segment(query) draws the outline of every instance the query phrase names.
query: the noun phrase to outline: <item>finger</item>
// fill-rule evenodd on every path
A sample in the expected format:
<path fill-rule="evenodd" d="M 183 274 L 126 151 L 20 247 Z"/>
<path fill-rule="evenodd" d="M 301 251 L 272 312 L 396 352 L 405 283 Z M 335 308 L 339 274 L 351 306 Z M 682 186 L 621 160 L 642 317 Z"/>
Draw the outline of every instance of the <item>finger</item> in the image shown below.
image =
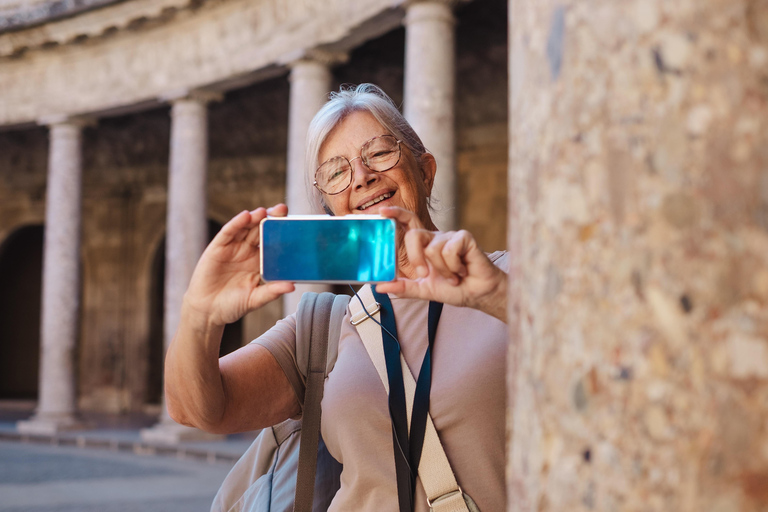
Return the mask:
<path fill-rule="evenodd" d="M 423 229 L 410 230 L 406 233 L 404 242 L 408 259 L 418 277 L 424 277 L 428 275 L 429 271 L 426 258 L 424 253 L 424 249 L 431 242 L 435 235 L 434 233 Z"/>
<path fill-rule="evenodd" d="M 472 245 L 473 240 L 467 231 L 462 230 L 454 234 L 444 245 L 442 251 L 442 257 L 448 269 L 453 273 L 462 277 L 467 277 L 467 267 L 463 259 Z"/>
<path fill-rule="evenodd" d="M 398 207 L 391 206 L 393 207 L 382 207 L 379 211 L 380 215 L 386 218 L 393 218 L 399 223 L 407 227 L 408 230 L 415 229 L 424 229 L 424 226 L 416 214 L 408 210 Z"/>
<path fill-rule="evenodd" d="M 267 209 L 267 215 L 277 217 L 282 217 L 287 216 L 288 212 L 288 208 L 284 203 L 280 203 L 276 205 Z"/>
<path fill-rule="evenodd" d="M 428 245 L 424 247 L 424 254 L 426 259 L 438 273 L 446 277 L 451 274 L 452 274 L 443 260 L 442 250 L 447 241 L 447 237 L 443 235 L 438 235 L 433 238 Z"/>
<path fill-rule="evenodd" d="M 246 243 L 253 247 L 258 247 L 260 242 L 260 228 L 258 225 L 251 228 L 247 235 L 245 239 L 245 243 Z"/>
<path fill-rule="evenodd" d="M 242 211 L 225 224 L 219 232 L 214 238 L 218 243 L 225 245 L 235 241 L 239 241 L 243 239 L 247 236 L 247 228 L 250 223 L 252 212 Z"/>
<path fill-rule="evenodd" d="M 249 299 L 249 305 L 250 309 L 255 309 L 275 300 L 285 294 L 295 291 L 295 286 L 293 283 L 284 281 L 276 281 L 263 284 L 256 287 L 253 291 Z"/>
<path fill-rule="evenodd" d="M 376 291 L 380 293 L 391 293 L 403 298 L 429 298 L 424 295 L 424 290 L 420 287 L 416 281 L 405 278 L 399 278 L 396 281 L 376 284 L 375 287 Z"/>
<path fill-rule="evenodd" d="M 431 271 L 449 280 L 454 284 L 458 284 L 460 280 L 458 276 L 448 267 L 443 255 L 444 247 L 451 237 L 444 234 L 435 237 L 424 250 L 425 257 L 432 268 Z"/>
<path fill-rule="evenodd" d="M 238 241 L 244 241 L 245 243 L 254 247 L 258 247 L 259 243 L 259 234 L 260 232 L 259 227 L 260 223 L 267 215 L 268 210 L 264 208 L 259 208 L 250 212 L 250 222 L 248 226 L 248 230 L 243 232 L 245 236 Z"/>
<path fill-rule="evenodd" d="M 404 292 L 405 288 L 405 284 L 401 277 L 400 279 L 392 282 L 379 283 L 375 285 L 375 290 L 379 293 L 389 294 L 390 293 L 397 295 L 399 295 Z"/>

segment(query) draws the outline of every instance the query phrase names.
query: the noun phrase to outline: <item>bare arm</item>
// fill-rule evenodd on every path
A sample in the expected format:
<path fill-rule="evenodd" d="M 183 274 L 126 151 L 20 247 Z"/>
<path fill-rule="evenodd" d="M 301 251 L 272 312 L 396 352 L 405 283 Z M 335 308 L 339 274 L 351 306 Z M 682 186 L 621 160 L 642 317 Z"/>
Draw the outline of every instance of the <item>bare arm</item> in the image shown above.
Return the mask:
<path fill-rule="evenodd" d="M 258 253 L 258 228 L 260 220 L 266 216 L 267 211 L 261 208 L 252 212 L 243 212 L 228 222 L 207 248 L 197 265 L 183 302 L 179 327 L 166 355 L 165 372 L 165 397 L 169 414 L 177 422 L 215 433 L 231 433 L 268 426 L 299 413 L 299 404 L 287 379 L 268 350 L 256 345 L 248 345 L 221 359 L 218 356 L 224 325 L 294 289 L 291 283 L 260 284 Z M 270 210 L 272 215 L 284 215 L 287 211 L 283 204 Z"/>

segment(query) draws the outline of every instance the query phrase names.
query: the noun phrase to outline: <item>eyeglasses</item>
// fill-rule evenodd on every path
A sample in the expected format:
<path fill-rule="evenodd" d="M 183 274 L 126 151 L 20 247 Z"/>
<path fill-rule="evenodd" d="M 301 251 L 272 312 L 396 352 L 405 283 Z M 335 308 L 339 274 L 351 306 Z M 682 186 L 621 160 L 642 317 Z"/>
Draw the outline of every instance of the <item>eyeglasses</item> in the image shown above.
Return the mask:
<path fill-rule="evenodd" d="M 330 195 L 338 194 L 347 189 L 352 182 L 354 172 L 351 162 L 359 158 L 368 169 L 377 172 L 383 172 L 392 169 L 399 161 L 401 154 L 400 141 L 391 135 L 382 135 L 373 138 L 364 143 L 360 150 L 360 155 L 350 160 L 342 156 L 333 157 L 320 165 L 316 171 L 314 186 L 324 193 Z"/>

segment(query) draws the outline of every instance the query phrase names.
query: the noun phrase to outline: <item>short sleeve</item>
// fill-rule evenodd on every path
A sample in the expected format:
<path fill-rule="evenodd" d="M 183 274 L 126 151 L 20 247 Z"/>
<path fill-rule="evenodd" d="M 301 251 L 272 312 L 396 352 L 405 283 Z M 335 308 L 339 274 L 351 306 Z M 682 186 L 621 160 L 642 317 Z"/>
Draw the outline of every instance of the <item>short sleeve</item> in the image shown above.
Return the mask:
<path fill-rule="evenodd" d="M 294 313 L 282 319 L 260 337 L 251 342 L 262 346 L 270 352 L 284 372 L 300 403 L 304 402 L 305 380 L 298 367 L 296 356 L 296 319 Z"/>
<path fill-rule="evenodd" d="M 497 251 L 487 255 L 493 264 L 505 272 L 509 273 L 509 255 L 507 251 Z"/>

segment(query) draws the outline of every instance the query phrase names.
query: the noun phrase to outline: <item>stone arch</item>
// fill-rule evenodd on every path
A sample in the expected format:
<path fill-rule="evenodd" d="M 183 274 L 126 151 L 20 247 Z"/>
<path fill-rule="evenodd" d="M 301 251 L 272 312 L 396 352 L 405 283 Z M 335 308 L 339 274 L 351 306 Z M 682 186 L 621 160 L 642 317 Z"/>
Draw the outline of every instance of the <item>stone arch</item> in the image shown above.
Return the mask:
<path fill-rule="evenodd" d="M 38 395 L 40 355 L 40 320 L 44 229 L 42 225 L 27 225 L 14 230 L 0 246 L 0 399 L 36 399 Z"/>
<path fill-rule="evenodd" d="M 162 382 L 164 351 L 163 331 L 164 327 L 164 286 L 165 264 L 165 235 L 155 244 L 150 269 L 148 310 L 149 320 L 148 324 L 147 349 L 148 364 L 147 368 L 145 402 L 149 404 L 159 404 L 162 396 Z M 242 319 L 225 327 L 221 345 L 220 356 L 225 355 L 241 347 L 243 343 L 243 323 Z M 222 224 L 209 218 L 208 223 L 209 241 L 221 229 Z"/>

